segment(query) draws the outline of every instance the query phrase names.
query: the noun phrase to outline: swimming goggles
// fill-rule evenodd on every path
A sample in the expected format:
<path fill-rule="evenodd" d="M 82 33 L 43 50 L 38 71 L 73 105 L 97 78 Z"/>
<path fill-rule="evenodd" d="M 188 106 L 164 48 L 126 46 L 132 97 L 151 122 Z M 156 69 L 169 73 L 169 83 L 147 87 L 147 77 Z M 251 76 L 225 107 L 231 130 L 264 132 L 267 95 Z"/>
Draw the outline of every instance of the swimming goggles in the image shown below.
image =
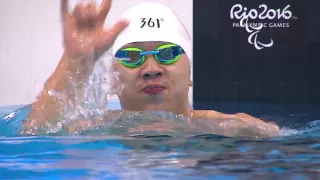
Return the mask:
<path fill-rule="evenodd" d="M 178 61 L 181 56 L 184 52 L 184 50 L 179 46 L 175 44 L 164 44 L 157 48 L 156 50 L 152 51 L 144 51 L 138 48 L 132 47 L 122 49 L 116 52 L 115 57 L 115 58 L 119 59 L 120 63 L 126 67 L 131 68 L 135 68 L 140 66 L 144 63 L 146 59 L 146 55 L 153 55 L 154 57 L 157 61 L 158 62 L 163 65 L 169 65 L 174 63 Z"/>

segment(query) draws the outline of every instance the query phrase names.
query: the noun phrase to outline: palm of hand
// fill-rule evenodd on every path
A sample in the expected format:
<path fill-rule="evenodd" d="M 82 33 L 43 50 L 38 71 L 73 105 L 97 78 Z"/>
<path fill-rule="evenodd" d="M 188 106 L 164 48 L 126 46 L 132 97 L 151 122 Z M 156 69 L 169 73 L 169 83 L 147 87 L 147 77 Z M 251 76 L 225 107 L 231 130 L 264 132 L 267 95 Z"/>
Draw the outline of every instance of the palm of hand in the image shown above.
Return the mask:
<path fill-rule="evenodd" d="M 64 44 L 69 56 L 75 58 L 81 56 L 88 56 L 92 55 L 97 52 L 101 53 L 105 50 L 109 48 L 119 33 L 125 28 L 128 23 L 125 21 L 119 21 L 113 26 L 110 29 L 106 30 L 103 27 L 106 17 L 110 9 L 111 5 L 111 0 L 104 0 L 98 11 L 95 3 L 91 3 L 85 4 L 81 3 L 76 6 L 72 14 L 68 12 L 68 0 L 61 0 L 61 12 L 63 31 L 63 36 Z"/>

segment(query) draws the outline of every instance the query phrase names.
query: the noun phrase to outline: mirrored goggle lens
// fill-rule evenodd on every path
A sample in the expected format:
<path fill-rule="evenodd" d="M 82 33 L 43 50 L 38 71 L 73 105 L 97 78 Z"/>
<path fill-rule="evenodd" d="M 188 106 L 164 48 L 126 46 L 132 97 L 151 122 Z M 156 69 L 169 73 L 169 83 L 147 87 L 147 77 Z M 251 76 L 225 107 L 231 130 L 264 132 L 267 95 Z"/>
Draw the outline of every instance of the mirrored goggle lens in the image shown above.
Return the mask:
<path fill-rule="evenodd" d="M 115 57 L 119 59 L 124 62 L 134 64 L 139 63 L 139 62 L 142 58 L 143 57 L 139 54 L 143 51 L 139 50 L 129 49 L 123 49 L 125 50 L 121 50 L 116 53 Z"/>
<path fill-rule="evenodd" d="M 171 61 L 177 59 L 175 58 L 179 58 L 179 54 L 180 56 L 183 52 L 182 48 L 178 46 L 170 46 L 172 47 L 168 47 L 159 49 L 159 53 L 157 55 L 159 60 L 162 61 Z"/>

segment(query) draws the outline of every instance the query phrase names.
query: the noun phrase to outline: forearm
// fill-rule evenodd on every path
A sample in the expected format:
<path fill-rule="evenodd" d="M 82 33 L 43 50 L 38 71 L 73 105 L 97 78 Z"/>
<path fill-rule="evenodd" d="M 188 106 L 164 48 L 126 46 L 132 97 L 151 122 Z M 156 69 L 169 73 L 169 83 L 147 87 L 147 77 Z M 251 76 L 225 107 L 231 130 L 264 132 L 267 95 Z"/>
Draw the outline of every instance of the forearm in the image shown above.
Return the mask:
<path fill-rule="evenodd" d="M 203 133 L 214 133 L 219 134 L 230 137 L 234 137 L 257 138 L 268 138 L 273 137 L 280 136 L 280 128 L 276 124 L 272 123 L 268 123 L 261 120 L 252 116 L 243 113 L 231 114 L 224 114 L 219 112 L 213 111 L 198 111 L 194 117 L 190 124 L 194 129 Z"/>
<path fill-rule="evenodd" d="M 70 59 L 66 52 L 64 53 L 55 71 L 45 84 L 43 89 L 38 96 L 36 101 L 32 105 L 31 110 L 25 122 L 25 132 L 29 134 L 33 132 L 26 132 L 27 131 L 36 131 L 43 126 L 46 122 L 54 123 L 63 115 L 65 107 L 71 104 L 75 103 L 76 96 L 82 96 L 80 95 L 83 91 L 83 84 L 93 69 L 93 65 L 88 62 L 94 62 L 88 58 L 90 57 L 83 57 L 75 59 Z"/>

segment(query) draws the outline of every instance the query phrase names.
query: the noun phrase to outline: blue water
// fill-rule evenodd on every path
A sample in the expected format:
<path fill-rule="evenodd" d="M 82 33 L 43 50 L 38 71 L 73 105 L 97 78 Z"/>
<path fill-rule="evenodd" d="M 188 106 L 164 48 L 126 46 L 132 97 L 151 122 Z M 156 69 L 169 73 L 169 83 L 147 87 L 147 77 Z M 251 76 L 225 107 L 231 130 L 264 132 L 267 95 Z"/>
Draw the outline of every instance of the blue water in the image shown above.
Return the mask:
<path fill-rule="evenodd" d="M 320 120 L 316 120 L 320 113 L 316 107 L 310 112 L 311 107 L 306 110 L 297 111 L 298 107 L 280 108 L 274 105 L 259 105 L 259 110 L 255 104 L 250 113 L 263 118 L 272 119 L 282 126 L 284 136 L 277 138 L 261 140 L 251 140 L 225 137 L 213 134 L 192 135 L 163 133 L 143 134 L 133 136 L 111 135 L 92 133 L 86 133 L 71 136 L 65 135 L 59 135 L 23 136 L 19 135 L 21 123 L 29 111 L 30 106 L 1 107 L 0 112 L 0 117 L 2 116 L 0 123 L 0 179 L 136 179 L 140 180 L 151 179 L 209 179 L 216 180 L 223 179 L 227 180 L 246 179 L 316 180 L 320 178 Z M 217 110 L 226 111 L 227 107 L 235 109 L 232 105 L 225 105 L 213 106 Z M 110 105 L 114 109 L 120 108 L 118 103 Z M 243 110 L 247 105 L 241 106 L 237 105 L 238 110 Z"/>

